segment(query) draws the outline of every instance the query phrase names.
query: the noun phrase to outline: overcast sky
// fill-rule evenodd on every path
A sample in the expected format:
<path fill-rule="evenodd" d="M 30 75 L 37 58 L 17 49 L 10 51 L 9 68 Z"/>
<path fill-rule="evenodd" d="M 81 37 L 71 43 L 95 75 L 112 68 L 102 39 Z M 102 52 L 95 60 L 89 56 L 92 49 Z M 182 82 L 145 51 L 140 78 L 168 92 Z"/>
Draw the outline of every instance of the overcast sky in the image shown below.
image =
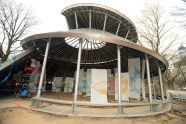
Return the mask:
<path fill-rule="evenodd" d="M 61 15 L 61 12 L 64 8 L 73 4 L 80 3 L 96 3 L 105 5 L 115 9 L 119 11 L 125 15 L 132 20 L 135 24 L 137 26 L 138 17 L 139 17 L 141 13 L 141 9 L 143 9 L 146 2 L 152 2 L 156 0 L 15 0 L 13 1 L 19 2 L 23 4 L 27 7 L 32 10 L 33 15 L 37 18 L 38 22 L 38 23 L 30 33 L 29 35 L 34 34 L 48 32 L 59 31 L 63 31 L 68 29 L 66 23 L 66 21 L 63 15 Z M 169 17 L 169 13 L 177 7 L 181 6 L 182 4 L 181 0 L 159 0 L 161 5 L 166 13 L 168 18 L 171 20 L 176 20 L 176 18 L 174 17 Z M 182 42 L 186 41 L 186 39 L 183 35 L 183 31 L 179 28 L 177 23 L 173 23 L 173 26 L 177 28 L 175 28 L 176 33 L 178 31 L 180 35 L 180 42 Z"/>

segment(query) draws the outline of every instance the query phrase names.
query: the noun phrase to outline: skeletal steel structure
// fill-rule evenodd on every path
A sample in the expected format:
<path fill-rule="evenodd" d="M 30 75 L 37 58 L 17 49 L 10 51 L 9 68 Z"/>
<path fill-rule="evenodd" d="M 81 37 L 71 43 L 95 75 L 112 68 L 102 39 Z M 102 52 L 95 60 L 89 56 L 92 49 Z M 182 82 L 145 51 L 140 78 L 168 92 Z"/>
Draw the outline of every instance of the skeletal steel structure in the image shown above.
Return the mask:
<path fill-rule="evenodd" d="M 46 71 L 48 77 L 59 76 L 73 76 L 74 72 L 77 71 L 76 76 L 74 99 L 73 101 L 55 101 L 61 103 L 67 103 L 72 104 L 72 113 L 75 113 L 77 109 L 77 105 L 109 106 L 118 106 L 118 113 L 122 114 L 123 110 L 123 106 L 131 106 L 148 105 L 152 107 L 158 104 L 163 104 L 168 102 L 164 98 L 163 90 L 163 86 L 161 74 L 163 72 L 167 69 L 168 64 L 166 60 L 161 56 L 155 52 L 136 43 L 138 39 L 136 28 L 132 21 L 125 16 L 121 13 L 111 8 L 102 5 L 94 4 L 75 4 L 64 9 L 62 13 L 66 18 L 69 29 L 68 31 L 60 32 L 52 32 L 48 33 L 38 34 L 25 38 L 21 43 L 24 49 L 27 49 L 31 47 L 36 47 L 40 49 L 40 58 L 44 57 L 43 65 L 37 94 L 37 98 L 34 100 L 41 100 L 46 101 L 48 100 L 40 97 L 41 92 L 41 88 L 43 80 L 44 71 Z M 118 103 L 99 104 L 95 104 L 88 102 L 81 102 L 77 101 L 79 77 L 80 68 L 88 69 L 91 68 L 96 68 L 111 69 L 118 68 L 118 92 L 119 97 Z M 146 61 L 146 68 L 145 77 L 148 81 L 149 97 L 149 103 L 122 103 L 121 98 L 121 80 L 119 75 L 123 72 L 128 72 L 128 58 L 140 58 L 141 62 L 144 60 Z M 162 102 L 153 102 L 152 98 L 150 74 L 154 76 L 159 76 L 160 85 L 162 98 Z M 50 63 L 46 69 L 47 61 Z M 56 100 L 52 100 L 53 102 Z"/>

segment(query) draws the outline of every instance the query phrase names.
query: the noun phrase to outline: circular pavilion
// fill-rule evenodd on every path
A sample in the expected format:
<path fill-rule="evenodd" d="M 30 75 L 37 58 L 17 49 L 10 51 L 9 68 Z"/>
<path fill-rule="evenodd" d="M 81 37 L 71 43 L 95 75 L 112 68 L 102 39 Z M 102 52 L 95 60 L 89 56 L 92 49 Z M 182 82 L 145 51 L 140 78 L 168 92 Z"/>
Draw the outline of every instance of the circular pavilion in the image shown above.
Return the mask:
<path fill-rule="evenodd" d="M 112 106 L 118 108 L 118 114 L 122 114 L 126 106 L 149 106 L 149 111 L 157 111 L 157 106 L 166 107 L 168 101 L 164 99 L 163 86 L 161 75 L 167 68 L 168 64 L 166 60 L 162 56 L 151 50 L 137 44 L 138 37 L 136 28 L 132 21 L 124 15 L 116 10 L 106 6 L 95 4 L 75 4 L 63 9 L 61 14 L 65 16 L 66 18 L 69 30 L 61 32 L 52 32 L 33 35 L 26 38 L 21 41 L 22 49 L 37 48 L 40 50 L 39 56 L 43 61 L 43 62 L 39 85 L 37 93 L 37 97 L 33 98 L 33 103 L 36 104 L 40 101 L 46 101 L 72 105 L 72 113 L 77 112 L 77 105 L 100 106 Z M 105 77 L 99 74 L 104 74 L 110 70 L 110 74 L 114 76 L 116 84 L 115 89 L 115 97 L 117 102 L 113 103 L 103 102 L 96 102 L 91 98 L 90 102 L 85 101 L 85 102 L 77 100 L 81 74 L 80 69 L 84 69 L 87 73 L 89 69 L 91 72 L 92 79 L 100 77 L 101 78 Z M 75 75 L 73 101 L 47 99 L 40 97 L 44 75 L 45 70 L 47 78 L 52 78 L 57 72 L 57 76 L 72 77 Z M 140 98 L 142 94 L 145 97 L 141 90 L 144 89 L 140 86 L 144 84 L 144 80 L 147 79 L 148 89 L 148 102 L 133 103 L 128 101 L 123 102 L 123 89 L 122 83 L 123 79 L 122 74 L 128 74 L 128 83 L 124 90 L 127 90 L 128 94 L 128 98 L 135 96 L 136 91 L 136 98 Z M 159 76 L 159 79 L 161 91 L 161 100 L 155 102 L 152 97 L 151 80 L 152 76 Z M 95 98 L 94 93 L 95 86 L 91 82 L 89 88 L 90 96 Z M 95 88 L 102 88 L 106 86 L 102 85 Z M 98 101 L 105 97 L 105 96 L 99 98 L 99 93 L 98 96 Z M 93 74 L 98 73 L 98 77 Z M 129 94 L 134 91 L 134 95 Z M 137 88 L 131 89 L 136 86 Z M 137 77 L 134 77 L 136 73 Z M 106 93 L 107 92 L 107 85 L 106 88 Z"/>

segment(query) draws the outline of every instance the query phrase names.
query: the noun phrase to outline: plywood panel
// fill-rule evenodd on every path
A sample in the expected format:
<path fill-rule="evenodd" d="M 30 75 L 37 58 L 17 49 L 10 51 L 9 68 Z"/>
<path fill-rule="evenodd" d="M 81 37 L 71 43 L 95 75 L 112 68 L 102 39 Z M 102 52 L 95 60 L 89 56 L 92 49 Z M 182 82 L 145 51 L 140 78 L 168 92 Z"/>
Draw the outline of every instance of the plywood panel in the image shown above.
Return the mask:
<path fill-rule="evenodd" d="M 91 102 L 94 103 L 107 103 L 107 70 L 105 69 L 92 69 L 91 72 Z"/>
<path fill-rule="evenodd" d="M 121 95 L 121 99 L 127 101 L 129 100 L 129 73 L 121 73 L 121 90 L 122 94 Z M 118 75 L 116 72 L 115 81 L 115 100 L 118 100 Z"/>
<path fill-rule="evenodd" d="M 129 73 L 130 79 L 129 77 L 130 81 L 129 86 L 130 91 L 129 95 L 131 99 L 132 98 L 140 100 L 140 85 L 141 87 L 140 83 L 141 85 L 140 70 L 140 58 L 136 58 L 134 59 L 128 59 L 128 67 Z"/>

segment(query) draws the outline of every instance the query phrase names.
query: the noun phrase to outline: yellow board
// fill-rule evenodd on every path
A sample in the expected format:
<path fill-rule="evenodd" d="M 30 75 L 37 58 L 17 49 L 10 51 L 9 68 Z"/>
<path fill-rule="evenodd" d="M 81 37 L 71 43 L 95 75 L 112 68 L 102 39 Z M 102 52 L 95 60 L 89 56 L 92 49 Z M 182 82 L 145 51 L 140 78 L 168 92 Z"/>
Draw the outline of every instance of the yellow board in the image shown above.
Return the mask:
<path fill-rule="evenodd" d="M 101 81 L 96 83 L 91 87 L 94 89 L 94 90 L 102 94 L 107 94 L 107 89 L 104 88 L 104 87 L 107 83 L 106 81 Z M 103 85 L 104 85 L 104 86 L 103 86 Z"/>

